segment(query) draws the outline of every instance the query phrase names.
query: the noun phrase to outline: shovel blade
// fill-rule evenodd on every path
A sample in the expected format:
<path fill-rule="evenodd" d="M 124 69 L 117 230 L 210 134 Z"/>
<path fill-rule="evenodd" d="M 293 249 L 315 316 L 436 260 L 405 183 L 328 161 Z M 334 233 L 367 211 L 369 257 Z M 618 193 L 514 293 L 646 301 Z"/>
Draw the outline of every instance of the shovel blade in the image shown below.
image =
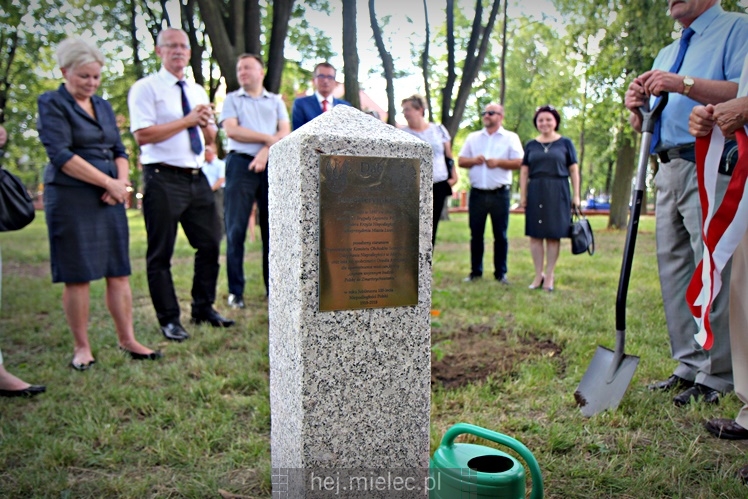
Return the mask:
<path fill-rule="evenodd" d="M 610 377 L 611 367 L 616 364 L 616 357 L 614 352 L 599 345 L 594 356 L 577 389 L 573 395 L 584 416 L 589 417 L 608 409 L 614 409 L 618 407 L 632 379 L 640 357 L 623 354 L 617 367 Z"/>

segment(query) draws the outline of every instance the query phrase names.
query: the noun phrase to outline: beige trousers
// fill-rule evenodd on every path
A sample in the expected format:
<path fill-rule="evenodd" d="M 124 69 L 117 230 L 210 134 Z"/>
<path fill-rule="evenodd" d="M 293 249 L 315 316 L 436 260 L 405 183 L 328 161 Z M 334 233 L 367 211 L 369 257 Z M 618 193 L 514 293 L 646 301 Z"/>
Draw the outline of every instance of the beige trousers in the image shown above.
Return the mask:
<path fill-rule="evenodd" d="M 748 233 L 746 231 L 732 258 L 733 265 L 730 286 L 730 336 L 732 351 L 732 361 L 735 393 L 744 404 L 735 421 L 744 428 L 748 428 L 748 304 L 744 298 L 748 293 Z"/>

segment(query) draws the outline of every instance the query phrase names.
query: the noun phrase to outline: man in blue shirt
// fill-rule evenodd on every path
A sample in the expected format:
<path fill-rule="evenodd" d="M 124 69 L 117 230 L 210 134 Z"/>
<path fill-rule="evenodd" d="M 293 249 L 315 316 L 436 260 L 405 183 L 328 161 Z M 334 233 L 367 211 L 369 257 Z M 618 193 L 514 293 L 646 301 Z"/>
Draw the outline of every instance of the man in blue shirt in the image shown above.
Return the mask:
<path fill-rule="evenodd" d="M 630 122 L 637 131 L 641 131 L 642 118 L 639 108 L 652 97 L 667 91 L 669 99 L 662 113 L 659 139 L 653 138 L 654 152 L 659 156 L 660 164 L 656 177 L 656 238 L 659 275 L 672 355 L 679 364 L 667 380 L 649 385 L 652 390 L 684 390 L 672 399 L 677 406 L 689 404 L 692 399 L 717 404 L 721 394 L 733 390 L 729 335 L 728 312 L 729 266 L 723 274 L 723 291 L 715 299 L 710 316 L 714 334 L 714 347 L 708 352 L 700 348 L 694 339 L 698 329 L 684 296 L 692 275 L 702 256 L 701 215 L 694 158 L 694 138 L 688 131 L 688 116 L 695 105 L 724 102 L 736 96 L 744 57 L 748 49 L 748 15 L 724 12 L 717 0 L 668 1 L 670 16 L 682 25 L 686 46 L 682 62 L 677 70 L 681 41 L 677 40 L 660 51 L 654 62 L 653 68 L 634 79 L 626 92 L 625 105 L 631 112 Z M 719 180 L 720 201 L 729 181 L 729 176 L 725 173 Z"/>
<path fill-rule="evenodd" d="M 241 54 L 237 62 L 237 75 L 241 88 L 228 94 L 223 105 L 221 120 L 228 139 L 229 154 L 226 158 L 226 175 L 224 208 L 227 242 L 228 305 L 234 308 L 244 308 L 243 294 L 245 283 L 243 267 L 244 247 L 248 223 L 253 204 L 257 201 L 263 248 L 263 275 L 267 296 L 269 292 L 268 271 L 268 177 L 266 168 L 270 146 L 290 133 L 290 125 L 286 108 L 280 96 L 269 92 L 263 88 L 264 64 L 259 56 L 252 54 Z"/>

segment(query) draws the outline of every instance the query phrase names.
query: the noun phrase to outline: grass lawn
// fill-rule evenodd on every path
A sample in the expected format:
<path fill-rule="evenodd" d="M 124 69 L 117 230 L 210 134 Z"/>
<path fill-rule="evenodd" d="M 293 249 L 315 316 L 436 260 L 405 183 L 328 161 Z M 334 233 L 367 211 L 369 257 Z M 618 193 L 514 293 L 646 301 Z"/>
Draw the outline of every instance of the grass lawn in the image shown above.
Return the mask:
<path fill-rule="evenodd" d="M 50 282 L 46 229 L 43 215 L 22 232 L 0 234 L 3 263 L 0 343 L 8 370 L 33 383 L 46 384 L 49 392 L 33 399 L 0 399 L 0 497 L 98 498 L 191 497 L 270 497 L 270 422 L 267 347 L 268 315 L 261 278 L 260 242 L 248 244 L 246 310 L 236 311 L 226 309 L 226 279 L 223 261 L 218 288 L 217 309 L 238 321 L 236 327 L 223 330 L 188 325 L 193 252 L 181 234 L 173 263 L 175 282 L 183 312 L 182 320 L 193 338 L 181 344 L 165 342 L 158 329 L 145 277 L 145 233 L 141 214 L 130 211 L 134 320 L 139 341 L 163 349 L 166 358 L 156 363 L 131 361 L 117 350 L 113 325 L 103 301 L 104 281 L 92 283 L 90 335 L 97 364 L 84 374 L 69 367 L 73 344 L 61 307 L 62 286 Z M 734 417 L 741 404 L 731 393 L 716 407 L 698 403 L 684 408 L 674 407 L 670 394 L 648 392 L 646 384 L 669 376 L 675 366 L 670 357 L 656 267 L 653 218 L 642 216 L 628 299 L 626 353 L 642 358 L 619 409 L 586 419 L 575 405 L 573 395 L 598 345 L 613 347 L 615 332 L 615 299 L 625 233 L 606 230 L 607 217 L 591 217 L 598 249 L 594 257 L 571 255 L 568 240 L 563 241 L 553 294 L 527 289 L 533 273 L 523 215 L 511 215 L 508 287 L 489 279 L 463 284 L 469 272 L 469 233 L 465 214 L 456 214 L 441 224 L 433 264 L 432 383 L 431 448 L 435 450 L 445 430 L 456 422 L 468 422 L 504 433 L 523 442 L 534 454 L 542 469 L 547 498 L 736 498 L 748 496 L 748 490 L 734 475 L 748 460 L 746 443 L 723 441 L 708 436 L 702 421 L 715 416 Z M 486 277 L 492 273 L 490 243 L 485 256 Z"/>

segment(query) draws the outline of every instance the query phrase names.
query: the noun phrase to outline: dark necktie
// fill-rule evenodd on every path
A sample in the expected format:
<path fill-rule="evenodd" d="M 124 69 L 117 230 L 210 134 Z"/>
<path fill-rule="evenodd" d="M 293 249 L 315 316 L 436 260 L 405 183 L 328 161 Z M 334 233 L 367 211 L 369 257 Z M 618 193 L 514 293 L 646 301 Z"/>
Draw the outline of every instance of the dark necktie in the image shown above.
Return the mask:
<path fill-rule="evenodd" d="M 196 154 L 200 154 L 203 149 L 198 130 L 196 125 L 187 129 L 189 136 L 192 151 Z M 190 113 L 191 109 L 190 105 L 185 92 L 186 81 L 181 80 L 176 83 L 180 86 L 181 92 L 181 97 L 184 116 L 186 116 Z"/>
<path fill-rule="evenodd" d="M 669 71 L 672 73 L 677 73 L 682 65 L 689 42 L 695 31 L 689 27 L 684 30 L 680 39 L 679 50 L 675 60 Z M 661 117 L 655 121 L 650 150 L 650 153 L 654 154 L 656 146 L 657 146 L 660 140 L 661 128 Z M 657 97 L 655 104 L 650 107 L 655 108 L 661 97 Z"/>
<path fill-rule="evenodd" d="M 328 111 L 328 102 L 325 98 L 322 102 L 322 109 L 323 113 Z"/>

